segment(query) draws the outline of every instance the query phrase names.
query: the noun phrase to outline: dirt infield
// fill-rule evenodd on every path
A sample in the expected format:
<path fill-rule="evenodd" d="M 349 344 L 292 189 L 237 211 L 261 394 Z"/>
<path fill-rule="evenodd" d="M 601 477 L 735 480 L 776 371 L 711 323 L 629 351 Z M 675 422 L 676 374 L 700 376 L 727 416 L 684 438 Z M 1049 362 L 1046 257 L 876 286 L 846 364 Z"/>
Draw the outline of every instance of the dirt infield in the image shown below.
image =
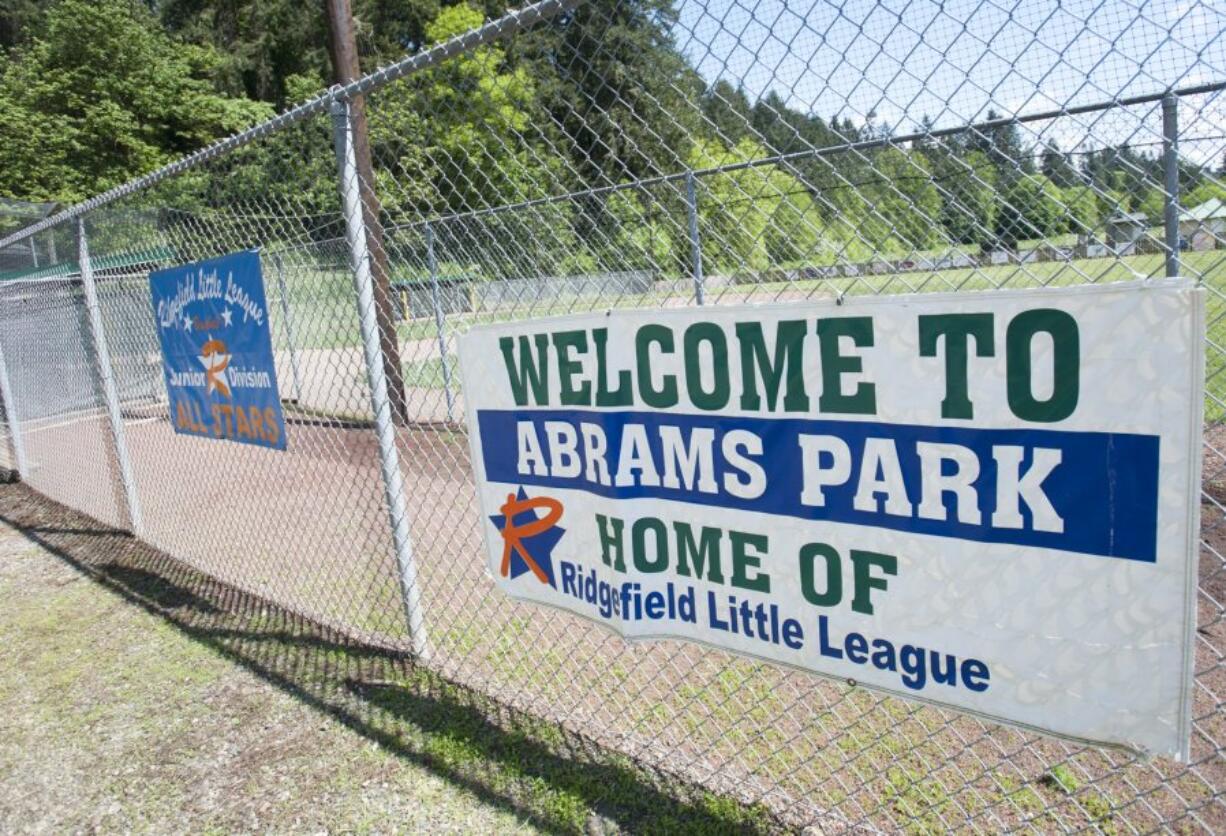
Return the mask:
<path fill-rule="evenodd" d="M 1193 833 L 1225 828 L 1226 767 L 1217 758 L 1215 740 L 1226 739 L 1219 695 L 1226 694 L 1226 625 L 1219 609 L 1226 582 L 1218 552 L 1226 553 L 1222 510 L 1206 505 L 1196 715 L 1202 734 L 1194 736 L 1195 771 L 1164 761 L 1140 762 L 1125 754 L 1085 749 L 679 642 L 631 644 L 567 614 L 514 603 L 495 591 L 485 573 L 465 436 L 443 429 L 405 429 L 398 436 L 434 671 L 661 768 L 676 772 L 747 801 L 764 800 L 775 812 L 797 823 L 816 820 L 836 829 L 850 825 L 937 826 L 964 818 L 1005 827 L 1074 828 L 1112 823 L 1144 830 L 1181 816 Z M 395 648 L 407 645 L 374 435 L 370 428 L 323 422 L 291 422 L 286 453 L 175 435 L 165 419 L 128 421 L 127 432 L 143 508 L 146 540 L 203 572 L 359 638 Z M 111 524 L 123 524 L 103 419 L 96 416 L 35 430 L 33 488 Z"/>
<path fill-rule="evenodd" d="M 360 346 L 326 348 L 310 348 L 278 352 L 276 365 L 278 381 L 283 395 L 294 398 L 303 409 L 330 415 L 347 415 L 364 420 L 371 419 L 363 354 Z M 447 396 L 439 364 L 439 346 L 436 340 L 401 340 L 401 358 L 407 369 L 405 376 L 406 398 L 412 406 L 413 419 L 424 424 L 463 418 L 457 359 L 448 355 L 449 385 L 454 402 L 449 416 Z"/>

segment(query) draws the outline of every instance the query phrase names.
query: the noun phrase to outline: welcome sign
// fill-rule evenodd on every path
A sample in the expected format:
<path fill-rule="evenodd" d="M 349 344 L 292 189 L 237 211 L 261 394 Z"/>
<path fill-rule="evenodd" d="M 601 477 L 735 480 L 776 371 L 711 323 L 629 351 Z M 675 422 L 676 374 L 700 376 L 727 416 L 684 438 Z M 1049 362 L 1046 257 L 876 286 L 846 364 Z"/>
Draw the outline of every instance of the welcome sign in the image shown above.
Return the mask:
<path fill-rule="evenodd" d="M 792 302 L 785 305 L 622 311 L 477 327 L 459 342 L 473 460 L 482 506 L 490 573 L 508 595 L 574 612 L 632 639 L 680 637 L 1061 736 L 1186 758 L 1189 736 L 1203 383 L 1203 293 L 1183 281 L 1073 288 Z"/>
<path fill-rule="evenodd" d="M 150 273 L 153 310 L 162 350 L 171 421 L 177 433 L 230 440 L 282 450 L 286 447 L 284 422 L 278 390 L 263 281 L 258 252 L 248 251 Z"/>

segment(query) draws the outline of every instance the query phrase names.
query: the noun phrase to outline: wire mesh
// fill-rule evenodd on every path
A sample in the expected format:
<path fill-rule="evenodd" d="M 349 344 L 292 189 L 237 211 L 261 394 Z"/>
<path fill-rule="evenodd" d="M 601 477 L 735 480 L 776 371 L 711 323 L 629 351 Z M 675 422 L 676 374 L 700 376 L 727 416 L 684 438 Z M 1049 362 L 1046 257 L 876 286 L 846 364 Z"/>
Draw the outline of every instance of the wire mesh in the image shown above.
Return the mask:
<path fill-rule="evenodd" d="M 95 261 L 103 263 L 135 248 L 159 251 L 159 266 L 201 260 L 241 249 L 260 248 L 265 272 L 276 370 L 287 413 L 287 452 L 175 436 L 170 420 L 146 272 L 136 283 L 124 277 L 97 277 L 102 315 L 111 351 L 136 362 L 116 363 L 127 437 L 143 508 L 145 539 L 226 581 L 356 635 L 390 644 L 405 635 L 381 497 L 377 450 L 369 427 L 370 405 L 360 348 L 356 348 L 357 314 L 343 248 L 336 243 L 338 202 L 334 187 L 311 194 L 275 186 L 283 171 L 332 164 L 327 118 L 318 117 L 199 168 L 190 181 L 175 181 L 127 197 L 88 216 L 87 232 Z"/>
<path fill-rule="evenodd" d="M 18 477 L 18 469 L 13 441 L 13 432 L 11 426 L 12 421 L 4 405 L 5 398 L 0 397 L 0 481 L 8 481 Z M 2 372 L 7 377 L 7 364 Z"/>
<path fill-rule="evenodd" d="M 336 119 L 312 103 L 243 139 L 83 208 L 147 540 L 210 574 L 363 639 L 410 648 L 404 608 L 406 555 L 395 504 L 405 506 L 416 574 L 410 617 L 423 618 L 435 671 L 589 735 L 632 757 L 773 810 L 786 824 L 819 828 L 1220 832 L 1226 825 L 1226 390 L 1223 321 L 1226 286 L 1226 14 L 1214 2 L 1113 2 L 595 0 L 551 6 L 527 27 L 487 24 L 466 5 L 441 10 L 411 68 L 363 81 L 372 167 L 365 182 L 334 154 Z M 1069 285 L 1163 276 L 1175 268 L 1209 290 L 1205 456 L 1192 762 L 1185 765 L 1061 742 L 675 641 L 632 646 L 574 617 L 510 602 L 486 580 L 463 411 L 464 396 L 455 339 L 474 324 L 620 307 L 677 307 L 869 294 Z M 9 262 L 28 249 L 22 280 L 0 285 L 0 331 L 36 489 L 116 526 L 127 519 L 80 290 L 71 213 L 0 244 Z M 285 454 L 174 435 L 170 423 L 146 279 L 151 268 L 260 248 L 289 444 Z M 388 503 L 378 400 L 361 322 L 381 302 L 391 311 L 406 417 L 391 435 L 403 490 Z M 371 251 L 360 263 L 388 290 L 372 302 L 355 293 L 354 231 Z M 348 187 L 364 211 L 347 213 L 340 197 Z"/>
<path fill-rule="evenodd" d="M 23 477 L 32 487 L 101 521 L 122 527 L 126 523 L 117 494 L 119 486 L 104 415 L 105 406 L 92 350 L 80 284 L 69 280 L 44 280 L 36 283 L 14 282 L 0 288 L 0 298 L 6 314 L 0 337 L 12 390 L 17 414 L 27 466 Z M 67 438 L 79 454 L 74 459 L 63 455 Z"/>

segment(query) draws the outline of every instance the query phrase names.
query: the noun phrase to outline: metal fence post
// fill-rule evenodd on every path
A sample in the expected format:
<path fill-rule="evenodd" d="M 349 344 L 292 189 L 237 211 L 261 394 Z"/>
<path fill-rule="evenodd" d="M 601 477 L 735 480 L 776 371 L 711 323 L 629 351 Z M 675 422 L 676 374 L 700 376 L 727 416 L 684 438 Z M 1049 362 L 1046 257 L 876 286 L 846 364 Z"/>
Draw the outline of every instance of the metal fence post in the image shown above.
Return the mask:
<path fill-rule="evenodd" d="M 100 309 L 95 279 L 90 258 L 84 218 L 80 216 L 77 221 L 78 250 L 79 266 L 84 288 L 89 324 L 95 352 L 95 359 L 102 384 L 115 451 L 118 461 L 131 533 L 139 537 L 143 534 L 143 522 L 133 469 L 127 445 L 119 398 Z"/>
<path fill-rule="evenodd" d="M 9 436 L 18 475 L 22 480 L 28 479 L 29 471 L 17 413 L 15 406 L 15 399 L 7 369 L 2 345 L 0 345 L 0 397 L 9 431 Z"/>
<path fill-rule="evenodd" d="M 1178 97 L 1173 93 L 1167 93 L 1162 100 L 1163 134 L 1163 160 L 1165 200 L 1164 205 L 1164 224 L 1166 256 L 1166 277 L 1177 277 L 1180 273 L 1179 193 L 1178 124 Z"/>
<path fill-rule="evenodd" d="M 440 356 L 441 368 L 445 391 L 448 421 L 454 422 L 454 398 L 451 388 L 450 370 L 447 358 L 446 342 L 444 330 L 444 315 L 441 303 L 433 224 L 425 223 L 425 236 L 427 251 L 427 262 L 431 280 L 432 298 Z"/>
<path fill-rule="evenodd" d="M 698 204 L 695 173 L 692 169 L 687 171 L 685 177 L 687 196 L 688 233 L 690 238 L 693 280 L 696 304 L 700 306 L 704 304 L 704 281 L 701 246 L 698 222 Z"/>
<path fill-rule="evenodd" d="M 337 101 L 332 104 L 334 141 L 347 238 L 379 449 L 385 495 L 398 567 L 398 575 L 413 653 L 420 658 L 428 658 L 429 650 L 408 516 L 403 479 L 399 462 L 392 411 L 381 351 L 379 326 L 376 317 L 374 287 L 353 137 L 349 102 Z"/>
<path fill-rule="evenodd" d="M 291 310 L 288 298 L 288 288 L 284 273 L 283 260 L 281 254 L 277 253 L 273 255 L 274 265 L 277 273 L 278 293 L 284 321 L 296 402 L 301 403 L 302 399 L 302 389 L 298 361 L 294 341 Z"/>

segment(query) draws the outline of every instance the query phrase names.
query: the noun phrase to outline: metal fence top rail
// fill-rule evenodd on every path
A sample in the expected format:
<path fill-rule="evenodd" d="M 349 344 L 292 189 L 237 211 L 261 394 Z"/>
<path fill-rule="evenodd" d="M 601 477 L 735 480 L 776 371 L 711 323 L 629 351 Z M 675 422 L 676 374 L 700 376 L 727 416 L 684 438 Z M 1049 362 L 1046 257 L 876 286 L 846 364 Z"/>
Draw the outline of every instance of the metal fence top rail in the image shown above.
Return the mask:
<path fill-rule="evenodd" d="M 123 184 L 44 219 L 0 240 L 0 250 L 132 193 L 139 191 L 299 122 L 328 111 L 333 103 L 369 92 L 390 82 L 436 66 L 449 59 L 568 11 L 581 4 L 582 0 L 541 0 L 452 38 L 425 51 L 413 54 L 346 85 L 335 85 L 314 98 L 302 103 L 267 121 L 225 139 L 216 142 L 175 162 Z"/>

